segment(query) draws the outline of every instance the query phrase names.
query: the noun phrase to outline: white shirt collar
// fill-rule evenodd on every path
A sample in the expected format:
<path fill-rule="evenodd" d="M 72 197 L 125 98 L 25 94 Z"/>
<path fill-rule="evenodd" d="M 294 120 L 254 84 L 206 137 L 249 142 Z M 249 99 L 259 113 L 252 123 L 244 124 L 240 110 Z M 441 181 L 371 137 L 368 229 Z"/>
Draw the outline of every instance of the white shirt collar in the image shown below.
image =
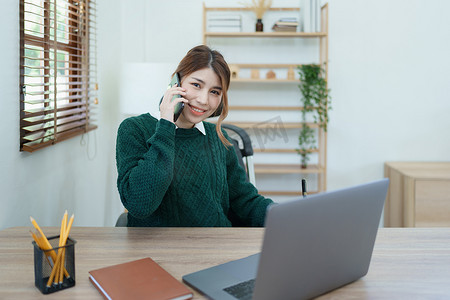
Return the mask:
<path fill-rule="evenodd" d="M 196 128 L 204 135 L 206 136 L 206 132 L 203 121 L 198 123 L 197 123 L 193 126 Z"/>
<path fill-rule="evenodd" d="M 202 122 L 196 123 L 194 126 L 194 128 L 197 128 L 202 134 L 206 136 L 206 132 L 203 121 Z M 159 121 L 160 117 L 161 118 L 159 113 L 157 117 Z M 178 126 L 175 127 L 178 129 Z"/>

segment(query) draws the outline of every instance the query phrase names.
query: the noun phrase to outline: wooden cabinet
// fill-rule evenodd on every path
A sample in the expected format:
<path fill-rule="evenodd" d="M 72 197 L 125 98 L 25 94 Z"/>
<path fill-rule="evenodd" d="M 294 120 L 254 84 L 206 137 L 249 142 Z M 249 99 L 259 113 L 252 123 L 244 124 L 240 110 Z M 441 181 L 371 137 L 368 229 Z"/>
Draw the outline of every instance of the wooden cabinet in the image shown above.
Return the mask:
<path fill-rule="evenodd" d="M 390 185 L 386 202 L 384 216 L 384 223 L 385 227 L 450 227 L 450 162 L 387 162 L 385 165 L 385 176 L 390 179 Z"/>
<path fill-rule="evenodd" d="M 327 72 L 328 50 L 328 8 L 327 4 L 321 8 L 321 32 L 306 33 L 302 32 L 274 32 L 270 30 L 273 24 L 265 23 L 265 32 L 250 32 L 249 26 L 245 27 L 247 32 L 214 32 L 208 31 L 208 23 L 211 14 L 244 14 L 243 22 L 250 22 L 252 15 L 248 8 L 240 7 L 206 7 L 203 3 L 203 43 L 214 48 L 218 44 L 235 45 L 232 52 L 246 51 L 250 48 L 254 39 L 275 39 L 278 46 L 287 48 L 292 52 L 302 53 L 304 44 L 300 42 L 292 46 L 297 39 L 315 39 L 313 52 L 316 61 L 308 61 L 307 63 L 321 64 Z M 327 138 L 326 133 L 316 123 L 306 123 L 316 131 L 317 148 L 311 151 L 315 157 L 305 170 L 300 167 L 300 157 L 297 153 L 294 145 L 287 146 L 282 143 L 268 147 L 258 147 L 258 143 L 254 143 L 255 161 L 259 155 L 276 155 L 281 158 L 289 156 L 289 161 L 282 159 L 277 163 L 255 163 L 255 173 L 257 177 L 257 186 L 261 194 L 271 197 L 276 196 L 301 196 L 300 181 L 296 181 L 291 184 L 296 190 L 258 186 L 258 176 L 269 176 L 271 181 L 286 180 L 282 177 L 288 174 L 296 174 L 300 177 L 305 176 L 314 176 L 316 182 L 310 185 L 309 194 L 326 190 L 326 158 Z M 282 91 L 288 85 L 297 86 L 299 82 L 294 76 L 297 66 L 301 64 L 296 61 L 285 63 L 271 63 L 274 58 L 279 58 L 280 54 L 275 51 L 272 55 L 262 55 L 257 48 L 259 62 L 242 62 L 228 61 L 232 74 L 230 92 L 237 86 L 240 89 L 260 87 Z M 230 117 L 226 121 L 250 131 L 250 136 L 254 139 L 253 131 L 258 130 L 263 131 L 272 130 L 271 126 L 278 126 L 266 122 L 268 114 L 275 118 L 297 111 L 300 115 L 302 108 L 298 99 L 298 106 L 278 99 L 268 104 L 260 104 L 250 103 L 244 99 L 237 104 L 230 104 L 229 116 L 246 114 L 253 115 L 261 114 L 267 117 L 250 121 L 246 119 L 229 121 Z M 298 140 L 298 134 L 302 125 L 300 117 L 296 120 L 282 122 L 283 130 L 291 130 L 293 140 Z M 287 8 L 270 8 L 266 14 L 270 14 L 271 12 L 299 16 L 300 7 L 289 7 Z M 284 75 L 273 78 L 266 76 L 264 72 L 274 69 L 284 69 Z M 236 38 L 243 42 L 245 47 L 239 47 Z M 240 76 L 241 71 L 247 69 L 247 76 Z M 230 43 L 222 42 L 226 38 Z M 299 89 L 297 98 L 301 97 Z M 253 76 L 255 72 L 258 76 Z M 216 42 L 219 38 L 220 42 Z"/>

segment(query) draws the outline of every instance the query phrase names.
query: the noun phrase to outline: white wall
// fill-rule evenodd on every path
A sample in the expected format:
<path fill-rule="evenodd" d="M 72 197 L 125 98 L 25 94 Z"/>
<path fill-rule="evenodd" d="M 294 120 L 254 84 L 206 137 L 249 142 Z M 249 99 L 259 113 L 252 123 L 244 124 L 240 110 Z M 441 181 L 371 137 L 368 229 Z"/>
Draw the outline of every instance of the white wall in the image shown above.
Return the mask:
<path fill-rule="evenodd" d="M 427 1 L 423 0 L 408 1 L 404 0 L 362 1 L 340 0 L 330 2 L 330 68 L 329 81 L 333 99 L 333 109 L 330 114 L 328 160 L 328 181 L 330 189 L 373 179 L 383 176 L 383 162 L 388 161 L 450 161 L 450 138 L 448 132 L 450 128 L 450 57 L 450 20 L 445 13 L 450 10 L 450 2 L 442 0 Z"/>
<path fill-rule="evenodd" d="M 38 151 L 31 154 L 19 152 L 19 34 L 19 0 L 14 0 L 3 1 L 0 13 L 0 28 L 2 43 L 0 50 L 1 71 L 0 76 L 0 93 L 2 118 L 0 120 L 0 135 L 2 139 L 0 146 L 0 229 L 13 226 L 30 226 L 29 216 L 33 216 L 41 226 L 58 225 L 65 210 L 75 214 L 74 226 L 98 226 L 111 225 L 122 210 L 116 189 L 115 147 L 115 133 L 118 121 L 117 104 L 118 100 L 117 81 L 118 67 L 115 63 L 120 53 L 120 36 L 111 33 L 120 31 L 119 24 L 114 21 L 121 15 L 112 1 L 99 1 L 99 35 L 98 40 L 99 60 L 99 103 L 96 116 L 98 129 L 89 133 Z"/>
<path fill-rule="evenodd" d="M 334 0 L 330 2 L 329 82 L 332 98 L 328 139 L 328 189 L 334 189 L 382 177 L 384 161 L 401 160 L 448 161 L 450 157 L 450 141 L 447 132 L 450 127 L 449 109 L 450 49 L 450 19 L 443 14 L 450 10 L 450 1 L 368 0 L 364 1 Z M 121 69 L 129 63 L 178 62 L 191 47 L 201 43 L 201 0 L 177 0 L 167 1 L 145 0 L 122 1 L 116 0 L 98 0 L 99 88 L 98 130 L 85 135 L 84 141 L 89 141 L 87 146 L 80 145 L 83 138 L 79 137 L 30 154 L 19 152 L 18 101 L 18 46 L 18 0 L 2 1 L 0 16 L 0 36 L 4 47 L 0 47 L 0 98 L 2 102 L 0 157 L 0 229 L 12 226 L 29 226 L 28 216 L 33 215 L 41 225 L 58 225 L 65 209 L 76 214 L 75 226 L 111 226 L 122 208 L 116 190 L 116 171 L 114 157 L 115 137 L 118 124 L 123 117 L 119 104 Z M 223 46 L 225 57 L 236 61 L 242 58 L 226 42 Z M 296 6 L 299 0 L 273 1 L 275 6 Z M 211 0 L 205 3 L 210 6 L 223 6 L 223 1 Z M 226 5 L 235 6 L 238 1 L 229 1 Z M 260 59 L 255 52 L 254 61 Z"/>

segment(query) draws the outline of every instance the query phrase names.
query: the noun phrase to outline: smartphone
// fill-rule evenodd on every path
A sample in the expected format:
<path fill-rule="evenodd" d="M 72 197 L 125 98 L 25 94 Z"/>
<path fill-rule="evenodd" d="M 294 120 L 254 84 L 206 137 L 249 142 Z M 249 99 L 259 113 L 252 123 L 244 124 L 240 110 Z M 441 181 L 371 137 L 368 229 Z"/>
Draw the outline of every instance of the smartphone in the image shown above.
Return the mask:
<path fill-rule="evenodd" d="M 178 118 L 181 114 L 184 107 L 184 104 L 185 103 L 181 102 L 176 104 L 174 111 L 174 122 L 176 122 Z M 180 77 L 178 73 L 175 73 L 171 80 L 171 81 L 168 87 L 169 88 L 173 87 L 176 83 L 179 88 L 181 86 L 181 82 Z M 177 98 L 178 98 L 182 97 L 179 95 L 175 95 L 172 99 L 172 101 Z"/>

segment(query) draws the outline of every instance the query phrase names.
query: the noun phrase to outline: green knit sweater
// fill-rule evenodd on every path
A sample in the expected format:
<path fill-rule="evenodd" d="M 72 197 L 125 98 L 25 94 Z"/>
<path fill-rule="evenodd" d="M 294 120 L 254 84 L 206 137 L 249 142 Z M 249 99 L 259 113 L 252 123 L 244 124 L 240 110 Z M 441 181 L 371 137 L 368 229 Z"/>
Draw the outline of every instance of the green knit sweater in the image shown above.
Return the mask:
<path fill-rule="evenodd" d="M 255 187 L 247 181 L 244 169 L 239 165 L 236 154 L 232 146 L 228 148 L 223 145 L 216 132 L 214 124 L 204 122 L 206 136 L 196 128 L 188 129 L 176 128 L 175 124 L 164 119 L 158 120 L 147 113 L 123 121 L 118 130 L 116 150 L 116 158 L 118 173 L 118 188 L 122 203 L 129 212 L 128 226 L 232 226 L 229 216 L 232 211 L 243 224 L 249 226 L 263 226 L 267 207 L 272 201 L 259 195 Z"/>

